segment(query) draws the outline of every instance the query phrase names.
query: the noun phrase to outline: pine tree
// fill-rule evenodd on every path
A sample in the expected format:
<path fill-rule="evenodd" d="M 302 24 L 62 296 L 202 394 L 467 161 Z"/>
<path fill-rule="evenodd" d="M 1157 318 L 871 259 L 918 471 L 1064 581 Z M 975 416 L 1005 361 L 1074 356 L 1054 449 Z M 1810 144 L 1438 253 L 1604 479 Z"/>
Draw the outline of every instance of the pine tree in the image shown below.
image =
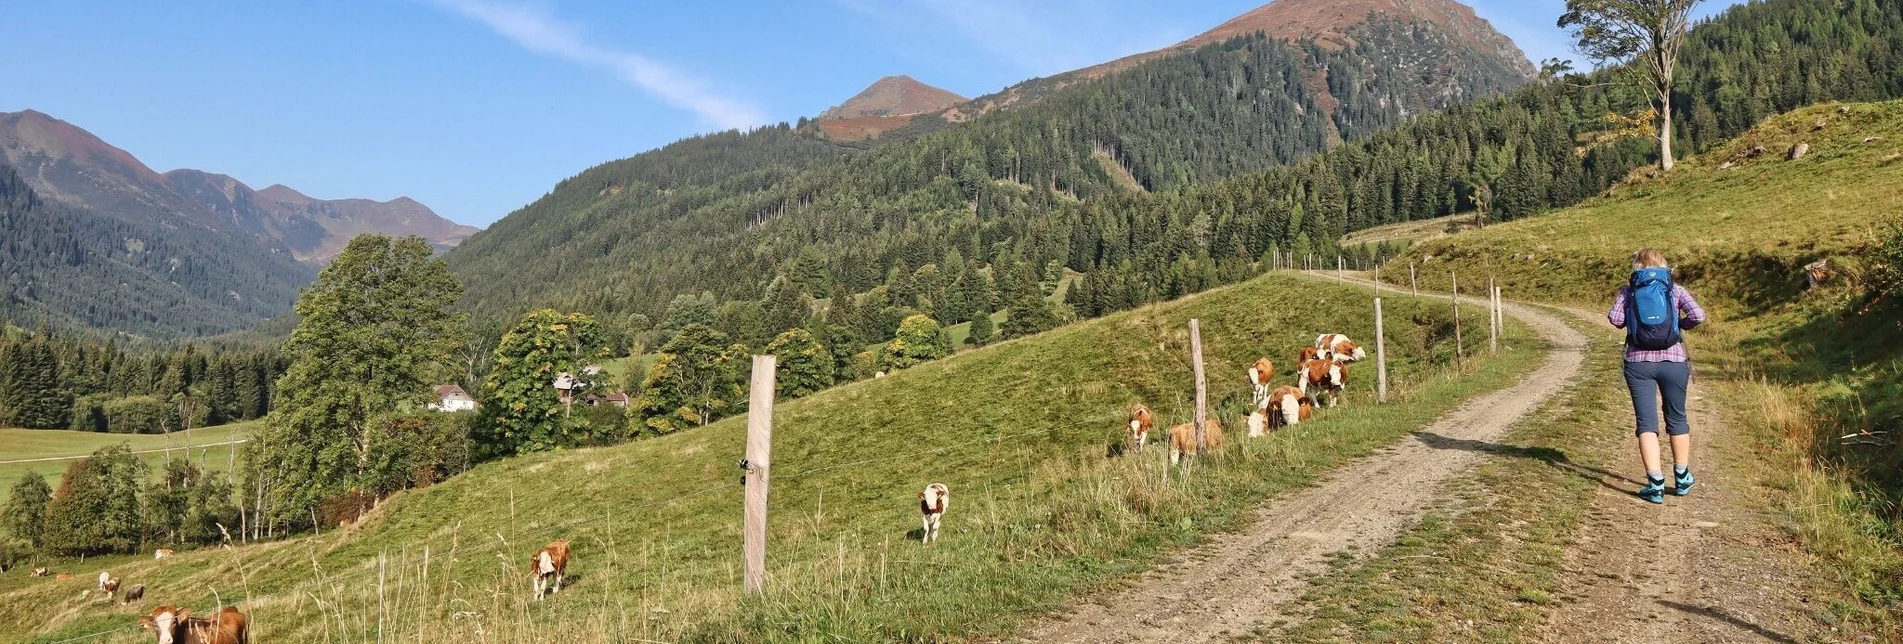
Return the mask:
<path fill-rule="evenodd" d="M 764 305 L 764 325 L 767 333 L 776 335 L 785 331 L 804 327 L 813 314 L 810 300 L 792 281 L 785 278 L 778 278 L 770 285 Z"/>
<path fill-rule="evenodd" d="M 989 315 L 979 315 L 972 320 L 965 343 L 971 346 L 982 346 L 992 341 L 995 332 L 993 323 Z"/>

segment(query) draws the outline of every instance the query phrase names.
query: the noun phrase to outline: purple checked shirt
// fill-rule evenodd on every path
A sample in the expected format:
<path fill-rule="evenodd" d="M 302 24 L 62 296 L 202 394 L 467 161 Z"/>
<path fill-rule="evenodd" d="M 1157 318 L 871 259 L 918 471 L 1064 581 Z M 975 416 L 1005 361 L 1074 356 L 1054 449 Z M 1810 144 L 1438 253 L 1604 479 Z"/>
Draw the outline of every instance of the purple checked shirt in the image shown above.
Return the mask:
<path fill-rule="evenodd" d="M 1665 350 L 1643 350 L 1627 347 L 1625 354 L 1625 362 L 1688 362 L 1688 356 L 1682 341 Z M 1706 313 L 1684 286 L 1673 284 L 1674 304 L 1678 309 L 1683 320 L 1695 323 L 1703 323 L 1706 319 Z M 1630 292 L 1630 286 L 1621 287 L 1608 314 L 1608 320 L 1614 327 L 1623 329 L 1626 325 L 1626 305 Z"/>

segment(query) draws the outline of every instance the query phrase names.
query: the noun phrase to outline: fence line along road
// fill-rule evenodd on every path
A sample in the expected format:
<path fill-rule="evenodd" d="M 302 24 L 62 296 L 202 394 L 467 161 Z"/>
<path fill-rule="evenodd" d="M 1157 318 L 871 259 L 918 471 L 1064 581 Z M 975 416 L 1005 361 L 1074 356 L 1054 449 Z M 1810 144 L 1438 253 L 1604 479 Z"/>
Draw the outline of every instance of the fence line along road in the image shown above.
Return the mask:
<path fill-rule="evenodd" d="M 187 450 L 245 443 L 250 439 L 237 440 L 181 446 L 130 451 L 129 453 L 135 455 Z M 0 465 L 4 465 L 84 459 L 89 458 L 91 454 L 9 460 L 0 461 Z"/>

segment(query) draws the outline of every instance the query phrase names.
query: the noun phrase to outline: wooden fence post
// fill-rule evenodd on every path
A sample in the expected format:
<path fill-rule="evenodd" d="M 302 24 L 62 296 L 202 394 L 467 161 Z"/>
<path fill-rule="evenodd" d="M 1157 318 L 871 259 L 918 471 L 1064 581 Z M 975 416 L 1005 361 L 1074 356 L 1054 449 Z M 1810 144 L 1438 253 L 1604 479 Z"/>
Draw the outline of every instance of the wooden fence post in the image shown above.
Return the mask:
<path fill-rule="evenodd" d="M 1504 338 L 1504 312 L 1503 289 L 1496 286 L 1493 291 L 1494 309 L 1494 322 L 1498 335 Z"/>
<path fill-rule="evenodd" d="M 754 355 L 752 365 L 745 459 L 745 488 L 743 542 L 745 592 L 749 594 L 763 594 L 766 577 L 765 559 L 766 552 L 768 486 L 769 482 L 772 422 L 775 388 L 776 355 Z"/>
<path fill-rule="evenodd" d="M 1489 355 L 1496 355 L 1498 350 L 1498 337 L 1500 330 L 1498 326 L 1499 321 L 1498 312 L 1498 305 L 1494 280 L 1490 275 L 1488 290 L 1489 312 Z"/>
<path fill-rule="evenodd" d="M 1456 272 L 1450 271 L 1450 278 L 1451 288 L 1450 299 L 1452 304 L 1453 316 L 1455 328 L 1457 369 L 1464 369 L 1464 345 L 1462 337 L 1457 277 Z"/>
<path fill-rule="evenodd" d="M 1418 297 L 1418 287 L 1416 279 L 1416 267 L 1414 262 L 1410 262 L 1410 286 L 1413 297 Z"/>
<path fill-rule="evenodd" d="M 1378 299 L 1381 293 L 1380 264 L 1376 264 L 1374 268 L 1374 283 L 1375 293 L 1378 301 Z"/>
<path fill-rule="evenodd" d="M 1192 365 L 1195 382 L 1195 409 L 1193 418 L 1198 458 L 1202 457 L 1207 452 L 1207 443 L 1205 434 L 1206 412 L 1206 391 L 1203 356 L 1200 338 L 1199 319 L 1191 318 L 1189 322 L 1189 327 L 1192 356 Z"/>
<path fill-rule="evenodd" d="M 1377 388 L 1377 399 L 1379 403 L 1385 403 L 1387 392 L 1387 375 L 1385 357 L 1385 336 L 1384 331 L 1382 298 L 1377 296 L 1374 300 L 1376 344 Z"/>
<path fill-rule="evenodd" d="M 1338 255 L 1337 260 L 1338 283 L 1345 283 L 1345 263 L 1342 256 Z"/>

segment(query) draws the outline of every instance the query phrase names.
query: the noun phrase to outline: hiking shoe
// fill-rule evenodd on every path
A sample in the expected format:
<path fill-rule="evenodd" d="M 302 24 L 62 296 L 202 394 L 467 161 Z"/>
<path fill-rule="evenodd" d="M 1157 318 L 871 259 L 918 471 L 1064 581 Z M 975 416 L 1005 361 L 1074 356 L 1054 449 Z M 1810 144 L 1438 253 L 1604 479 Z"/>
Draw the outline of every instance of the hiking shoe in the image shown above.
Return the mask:
<path fill-rule="evenodd" d="M 1654 479 L 1650 479 L 1647 485 L 1640 489 L 1637 494 L 1640 498 L 1654 504 L 1662 504 L 1664 500 L 1664 479 L 1662 477 Z"/>
<path fill-rule="evenodd" d="M 1696 483 L 1695 478 L 1688 467 L 1683 473 L 1675 473 L 1673 494 L 1679 496 L 1684 496 L 1688 494 Z"/>

